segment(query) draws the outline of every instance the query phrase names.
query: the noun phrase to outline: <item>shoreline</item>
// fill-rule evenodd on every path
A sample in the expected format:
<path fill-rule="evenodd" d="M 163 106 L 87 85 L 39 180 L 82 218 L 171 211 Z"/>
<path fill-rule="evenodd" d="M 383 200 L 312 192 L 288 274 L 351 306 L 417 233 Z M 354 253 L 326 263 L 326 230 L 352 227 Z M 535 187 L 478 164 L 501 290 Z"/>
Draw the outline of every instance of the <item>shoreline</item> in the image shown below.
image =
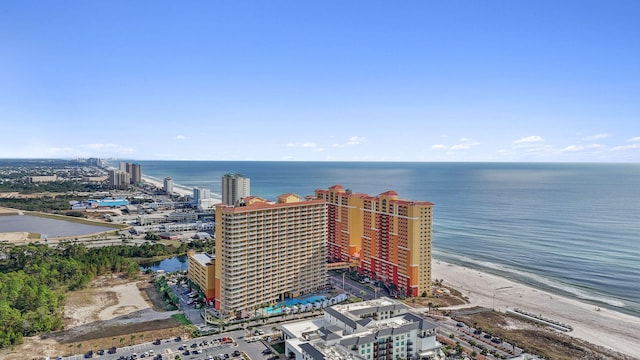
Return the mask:
<path fill-rule="evenodd" d="M 150 184 L 161 190 L 164 188 L 164 183 L 161 181 L 155 178 L 151 177 L 147 175 L 142 175 L 142 181 L 146 183 Z M 173 193 L 175 193 L 181 196 L 192 196 L 193 192 L 179 187 L 174 183 Z"/>
<path fill-rule="evenodd" d="M 638 346 L 640 342 L 640 318 L 605 308 L 599 308 L 593 305 L 516 282 L 507 278 L 439 260 L 434 259 L 432 263 L 432 279 L 443 279 L 445 284 L 459 290 L 463 295 L 468 297 L 469 304 L 445 308 L 450 309 L 467 308 L 475 306 L 491 308 L 503 313 L 507 310 L 519 309 L 573 326 L 573 331 L 566 333 L 568 336 L 576 338 L 620 352 L 630 356 L 637 356 Z"/>

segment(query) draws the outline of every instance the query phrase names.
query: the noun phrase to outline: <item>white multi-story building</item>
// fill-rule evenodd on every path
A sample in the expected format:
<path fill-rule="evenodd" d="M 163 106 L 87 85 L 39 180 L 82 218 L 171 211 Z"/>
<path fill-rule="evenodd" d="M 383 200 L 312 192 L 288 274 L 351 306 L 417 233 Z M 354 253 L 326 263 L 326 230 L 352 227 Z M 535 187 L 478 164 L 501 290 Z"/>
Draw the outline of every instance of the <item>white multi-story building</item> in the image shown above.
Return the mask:
<path fill-rule="evenodd" d="M 227 173 L 222 178 L 222 203 L 228 205 L 236 205 L 239 200 L 244 198 L 250 196 L 250 179 L 240 174 L 232 173 Z"/>
<path fill-rule="evenodd" d="M 257 197 L 245 197 L 243 206 L 233 206 L 221 204 L 216 205 L 216 255 L 215 306 L 221 313 L 230 315 L 239 311 L 255 309 L 266 303 L 272 304 L 285 298 L 296 297 L 325 288 L 327 279 L 327 235 L 326 202 L 318 199 L 302 201 L 296 194 L 285 194 L 278 197 L 278 202 L 270 202 Z"/>
<path fill-rule="evenodd" d="M 194 187 L 193 190 L 193 199 L 196 204 L 202 200 L 210 199 L 211 198 L 211 194 L 209 189 L 204 188 Z"/>
<path fill-rule="evenodd" d="M 174 183 L 171 177 L 165 177 L 164 180 L 163 184 L 163 188 L 164 192 L 168 194 L 172 194 L 173 193 Z"/>
<path fill-rule="evenodd" d="M 285 355 L 296 360 L 321 360 L 338 359 L 378 360 L 415 359 L 439 359 L 441 344 L 436 340 L 437 324 L 413 312 L 406 305 L 384 297 L 368 301 L 328 307 L 324 309 L 324 318 L 281 325 L 285 339 Z"/>

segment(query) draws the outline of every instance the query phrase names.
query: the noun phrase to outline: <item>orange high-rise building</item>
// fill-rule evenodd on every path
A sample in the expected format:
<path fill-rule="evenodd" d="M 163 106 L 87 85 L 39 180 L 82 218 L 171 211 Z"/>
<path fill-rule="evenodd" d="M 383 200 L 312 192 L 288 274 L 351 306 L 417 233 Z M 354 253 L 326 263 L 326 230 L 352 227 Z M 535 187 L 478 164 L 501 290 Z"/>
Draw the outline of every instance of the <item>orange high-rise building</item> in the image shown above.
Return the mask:
<path fill-rule="evenodd" d="M 337 184 L 326 190 L 315 190 L 316 197 L 327 202 L 328 219 L 327 224 L 328 228 L 327 241 L 329 262 L 346 262 L 357 267 L 359 271 L 373 278 L 397 288 L 398 293 L 409 296 L 418 296 L 430 292 L 432 247 L 432 203 L 398 199 L 396 191 L 388 191 L 376 196 L 354 193 Z"/>

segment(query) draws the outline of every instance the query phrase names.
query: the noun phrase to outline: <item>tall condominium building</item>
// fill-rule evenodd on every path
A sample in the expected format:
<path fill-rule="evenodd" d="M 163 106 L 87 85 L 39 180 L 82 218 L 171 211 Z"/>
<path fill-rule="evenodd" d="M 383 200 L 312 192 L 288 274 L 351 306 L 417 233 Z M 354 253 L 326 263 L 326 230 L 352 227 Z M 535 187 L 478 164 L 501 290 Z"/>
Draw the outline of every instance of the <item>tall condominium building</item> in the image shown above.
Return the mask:
<path fill-rule="evenodd" d="M 228 205 L 235 205 L 237 201 L 243 198 L 250 196 L 250 179 L 240 174 L 232 173 L 227 173 L 222 178 L 222 203 Z"/>
<path fill-rule="evenodd" d="M 416 296 L 430 292 L 432 245 L 432 203 L 398 199 L 396 191 L 388 191 L 376 196 L 353 193 L 336 184 L 327 190 L 316 190 L 316 198 L 325 200 L 328 204 L 328 258 L 330 262 L 344 262 L 357 267 L 359 271 L 388 284 L 393 284 L 403 295 Z"/>
<path fill-rule="evenodd" d="M 127 172 L 113 169 L 108 171 L 108 184 L 110 188 L 119 189 L 125 189 L 129 187 L 130 181 L 130 176 Z"/>
<path fill-rule="evenodd" d="M 129 174 L 129 183 L 134 184 L 139 184 L 142 180 L 142 176 L 141 165 L 133 163 L 125 162 L 119 162 L 119 171 L 125 172 Z"/>
<path fill-rule="evenodd" d="M 172 194 L 174 185 L 173 181 L 171 177 L 165 177 L 164 180 L 163 184 L 163 188 L 164 192 L 168 194 Z"/>
<path fill-rule="evenodd" d="M 134 184 L 139 184 L 142 180 L 142 175 L 141 166 L 142 165 L 138 164 L 133 163 L 135 164 L 131 164 L 129 174 L 130 172 L 131 179 L 131 183 Z"/>
<path fill-rule="evenodd" d="M 245 197 L 244 206 L 233 206 L 222 204 L 216 206 L 216 230 L 215 307 L 224 314 L 231 314 L 238 311 L 254 309 L 265 303 L 270 303 L 290 297 L 296 297 L 325 287 L 327 281 L 326 240 L 327 233 L 326 202 L 320 199 L 302 200 L 296 194 L 285 194 L 278 197 L 277 202 L 270 202 L 257 197 Z"/>

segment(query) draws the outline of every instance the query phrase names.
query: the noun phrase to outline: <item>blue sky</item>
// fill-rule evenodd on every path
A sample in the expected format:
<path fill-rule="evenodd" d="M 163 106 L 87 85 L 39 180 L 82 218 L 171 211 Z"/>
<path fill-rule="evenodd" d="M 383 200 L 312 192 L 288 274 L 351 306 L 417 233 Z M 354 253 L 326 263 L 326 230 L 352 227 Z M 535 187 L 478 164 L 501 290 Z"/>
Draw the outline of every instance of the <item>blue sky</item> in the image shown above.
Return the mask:
<path fill-rule="evenodd" d="M 20 1 L 0 2 L 0 158 L 33 157 L 110 157 L 134 159 L 239 160 L 485 161 L 553 161 L 640 162 L 640 1 L 542 1 L 281 1 Z"/>

